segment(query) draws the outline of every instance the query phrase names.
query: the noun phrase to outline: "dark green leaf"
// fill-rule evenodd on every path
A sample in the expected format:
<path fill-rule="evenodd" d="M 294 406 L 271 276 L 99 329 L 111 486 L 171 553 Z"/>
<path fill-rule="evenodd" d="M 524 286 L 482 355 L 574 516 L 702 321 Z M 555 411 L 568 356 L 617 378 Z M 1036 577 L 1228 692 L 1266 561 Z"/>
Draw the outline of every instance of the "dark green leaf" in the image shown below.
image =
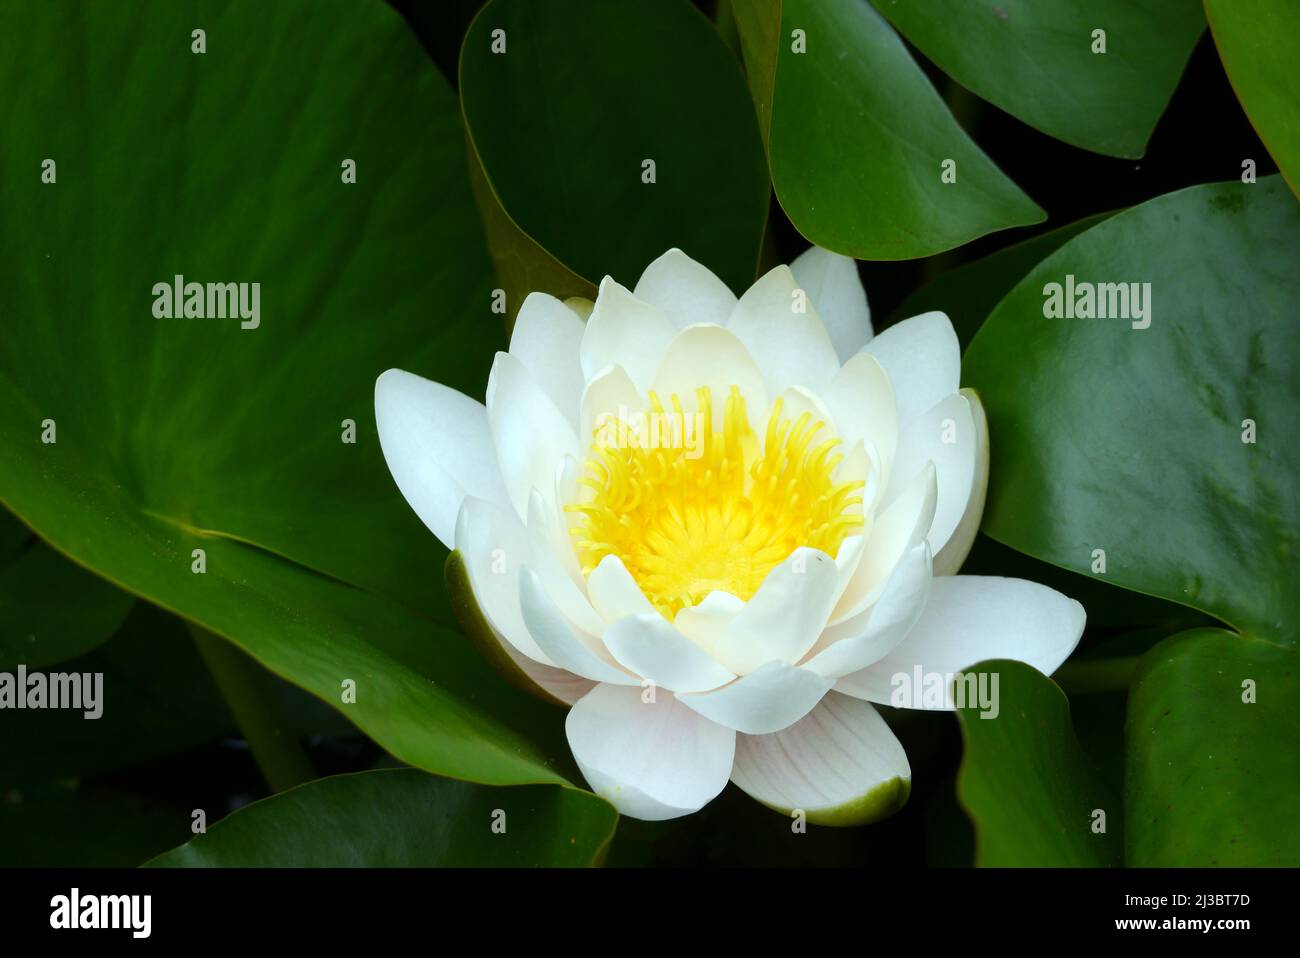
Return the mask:
<path fill-rule="evenodd" d="M 608 273 L 630 287 L 648 263 L 671 247 L 679 247 L 714 271 L 738 293 L 754 280 L 769 193 L 758 128 L 735 60 L 707 20 L 685 0 L 555 0 L 541 5 L 524 0 L 494 0 L 481 11 L 465 37 L 460 64 L 460 89 L 467 128 L 491 189 L 508 218 L 568 270 L 594 283 Z M 491 232 L 496 254 L 536 265 L 538 254 L 517 237 L 504 246 Z M 654 183 L 643 182 L 646 160 L 654 162 Z M 556 287 L 547 291 L 562 295 L 580 291 Z"/>
<path fill-rule="evenodd" d="M 309 17 L 290 7 L 254 2 L 109 6 L 66 1 L 0 7 L 0 73 L 5 150 L 0 155 L 0 277 L 7 314 L 21 316 L 0 341 L 0 498 L 51 544 L 109 580 L 236 643 L 266 667 L 330 703 L 396 756 L 429 770 L 495 783 L 559 781 L 530 730 L 558 735 L 556 716 L 505 687 L 457 633 L 438 579 L 443 552 L 401 499 L 385 467 L 373 429 L 373 383 L 380 371 L 398 365 L 472 392 L 480 388 L 501 327 L 491 313 L 489 267 L 466 176 L 463 131 L 453 95 L 395 12 L 380 3 L 319 2 Z M 197 283 L 261 283 L 259 326 L 245 329 L 237 318 L 158 318 L 156 287 L 178 275 Z M 56 183 L 40 180 L 45 156 L 58 161 Z M 206 53 L 192 53 L 191 30 L 206 29 Z M 57 422 L 57 443 L 40 441 L 45 419 Z M 356 184 L 342 181 L 347 159 L 356 160 Z M 355 422 L 356 443 L 344 443 L 344 419 Z M 205 550 L 206 572 L 193 572 L 196 549 Z M 341 701 L 348 681 L 356 683 L 355 704 Z"/>
<path fill-rule="evenodd" d="M 1295 547 L 1300 514 L 1294 479 L 1300 471 L 1300 446 L 1293 441 L 1295 410 L 1300 403 L 1300 330 L 1294 320 L 1300 285 L 1293 254 L 1300 241 L 1300 208 L 1277 176 L 1252 185 L 1233 183 L 1189 188 L 1120 213 L 1075 238 L 1034 269 L 999 305 L 966 351 L 962 376 L 980 392 L 990 420 L 991 478 L 983 531 L 1019 551 L 1087 575 L 1105 550 L 1105 581 L 1200 609 L 1240 628 L 1296 641 Z M 1065 285 L 1069 276 L 1078 284 L 1149 284 L 1149 328 L 1134 318 L 1057 318 L 1045 316 L 1053 283 Z"/>
<path fill-rule="evenodd" d="M 1171 97 L 1205 22 L 1198 0 L 924 0 L 870 0 L 906 38 L 960 84 L 1028 124 L 1070 144 L 1109 155 L 1133 158 L 1142 156 L 1151 133 Z"/>
<path fill-rule="evenodd" d="M 952 321 L 963 349 L 967 346 L 985 319 L 999 302 L 1032 268 L 1074 236 L 1113 214 L 1103 212 L 1006 247 L 980 259 L 946 271 L 911 294 L 891 315 L 888 324 L 932 310 L 944 311 Z"/>
<path fill-rule="evenodd" d="M 416 770 L 404 769 L 365 772 L 321 779 L 254 804 L 227 817 L 205 833 L 148 864 L 160 867 L 243 867 L 582 866 L 599 864 L 616 828 L 618 815 L 606 801 L 578 789 L 545 787 L 493 788 L 438 778 Z"/>
<path fill-rule="evenodd" d="M 734 6 L 752 92 L 766 136 L 772 181 L 781 205 L 797 229 L 815 244 L 862 259 L 898 260 L 925 256 L 953 248 L 992 231 L 1043 221 L 1045 214 L 967 137 L 891 27 L 863 0 L 735 0 Z M 944 162 L 953 160 L 956 182 L 943 183 Z M 798 52 L 801 35 L 807 52 Z"/>
<path fill-rule="evenodd" d="M 0 559 L 0 670 L 11 670 L 21 663 L 34 670 L 85 654 L 107 640 L 124 621 L 135 598 L 81 568 L 33 537 L 12 558 Z"/>
<path fill-rule="evenodd" d="M 135 867 L 189 836 L 189 813 L 109 789 L 82 790 L 61 786 L 38 790 L 8 789 L 0 793 L 0 867 L 82 868 L 93 867 Z"/>

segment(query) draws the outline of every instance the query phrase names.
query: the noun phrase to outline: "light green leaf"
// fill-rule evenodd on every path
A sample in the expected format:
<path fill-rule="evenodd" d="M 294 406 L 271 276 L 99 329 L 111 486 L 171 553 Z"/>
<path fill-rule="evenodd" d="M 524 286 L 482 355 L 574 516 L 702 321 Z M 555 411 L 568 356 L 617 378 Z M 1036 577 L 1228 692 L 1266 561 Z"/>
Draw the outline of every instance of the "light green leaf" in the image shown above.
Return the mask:
<path fill-rule="evenodd" d="M 1172 636 L 1145 653 L 1131 688 L 1126 733 L 1126 846 L 1128 865 L 1145 867 L 1300 867 L 1300 677 L 1295 650 L 1216 629 L 1200 629 Z"/>
<path fill-rule="evenodd" d="M 987 674 L 989 683 L 997 675 L 996 712 L 969 704 L 957 711 L 966 747 L 958 779 L 958 796 L 976 825 L 976 864 L 988 867 L 1091 867 L 1121 864 L 1123 815 L 1118 796 L 1108 788 L 1076 738 L 1066 697 L 1051 680 L 1026 664 L 1008 660 L 988 660 L 963 671 L 968 675 Z"/>
<path fill-rule="evenodd" d="M 1121 212 L 1073 239 L 1033 270 L 998 306 L 965 352 L 963 377 L 980 391 L 989 419 L 992 476 L 982 529 L 998 541 L 1056 565 L 1199 609 L 1244 630 L 1294 643 L 1297 637 L 1296 542 L 1300 514 L 1294 479 L 1300 471 L 1300 447 L 1292 440 L 1295 410 L 1300 403 L 1300 331 L 1294 319 L 1300 284 L 1293 253 L 1300 241 L 1300 208 L 1277 176 L 1249 185 L 1230 183 L 1189 188 Z M 1128 309 L 1129 318 L 1056 318 L 1045 315 L 1060 286 L 1071 284 L 1139 284 L 1144 310 Z M 1114 306 L 1103 289 L 1108 314 L 1123 310 L 1117 288 Z M 1085 295 L 1076 289 L 1076 314 Z"/>
<path fill-rule="evenodd" d="M 154 867 L 473 867 L 586 866 L 601 863 L 619 817 L 606 801 L 579 789 L 538 787 L 494 788 L 437 778 L 415 770 L 396 769 L 335 776 L 308 783 L 235 812 L 189 842 L 149 862 Z"/>
<path fill-rule="evenodd" d="M 993 164 L 958 124 L 888 23 L 863 0 L 735 0 L 733 5 L 751 89 L 766 138 L 772 182 L 781 205 L 799 232 L 816 244 L 860 259 L 897 260 L 920 257 L 951 249 L 990 232 L 1043 221 L 1046 214 Z M 951 160 L 956 182 L 946 183 L 940 178 Z"/>
<path fill-rule="evenodd" d="M 1205 7 L 1212 34 L 1229 79 L 1247 115 L 1293 192 L 1300 197 L 1300 57 L 1297 52 L 1297 39 L 1300 35 L 1300 3 L 1295 0 L 1205 0 Z"/>
<path fill-rule="evenodd" d="M 1142 157 L 1151 133 L 1171 97 L 1205 22 L 1198 0 L 926 0 L 870 0 L 923 54 L 966 88 L 1037 129 L 1073 145 L 1104 154 L 1130 158 Z"/>

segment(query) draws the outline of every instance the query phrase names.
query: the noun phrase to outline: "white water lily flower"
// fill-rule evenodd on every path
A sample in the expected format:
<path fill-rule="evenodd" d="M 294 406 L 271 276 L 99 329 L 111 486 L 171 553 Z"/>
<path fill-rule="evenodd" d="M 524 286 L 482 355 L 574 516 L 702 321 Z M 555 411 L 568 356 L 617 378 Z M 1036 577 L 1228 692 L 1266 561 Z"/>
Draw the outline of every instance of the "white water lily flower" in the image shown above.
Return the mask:
<path fill-rule="evenodd" d="M 732 782 L 765 805 L 827 824 L 861 823 L 893 813 L 911 789 L 906 753 L 871 703 L 950 708 L 953 701 L 890 701 L 917 674 L 947 676 L 986 658 L 1010 658 L 1052 673 L 1074 649 L 1085 625 L 1082 606 L 1048 588 L 1022 580 L 955 575 L 973 542 L 984 504 L 989 462 L 985 418 L 978 396 L 959 387 L 960 351 L 948 317 L 935 311 L 904 321 L 873 338 L 867 302 L 853 260 L 816 248 L 763 276 L 739 299 L 707 269 L 674 248 L 649 265 L 632 291 L 605 277 L 594 306 L 534 293 L 521 305 L 507 354 L 498 352 L 482 403 L 399 369 L 385 372 L 376 383 L 376 418 L 384 456 L 402 493 L 436 537 L 458 553 L 475 602 L 505 656 L 537 686 L 571 707 L 565 726 L 573 755 L 591 787 L 633 818 L 668 819 L 698 810 Z"/>

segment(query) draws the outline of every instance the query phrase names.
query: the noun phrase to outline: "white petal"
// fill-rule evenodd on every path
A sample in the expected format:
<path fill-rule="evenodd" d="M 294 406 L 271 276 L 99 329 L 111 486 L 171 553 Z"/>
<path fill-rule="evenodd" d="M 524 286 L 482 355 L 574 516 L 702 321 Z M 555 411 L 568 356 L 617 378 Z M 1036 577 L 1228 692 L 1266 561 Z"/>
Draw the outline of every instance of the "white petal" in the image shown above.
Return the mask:
<path fill-rule="evenodd" d="M 808 713 L 834 685 L 834 681 L 801 668 L 773 661 L 721 688 L 701 694 L 683 694 L 679 696 L 681 702 L 713 721 L 741 732 L 758 735 L 779 731 L 795 723 Z"/>
<path fill-rule="evenodd" d="M 796 295 L 799 288 L 789 267 L 779 265 L 757 281 L 739 300 L 726 326 L 743 342 L 763 373 L 770 394 L 778 395 L 793 384 L 817 389 L 829 383 L 839 369 L 839 358 L 814 305 Z"/>
<path fill-rule="evenodd" d="M 895 392 L 900 424 L 905 426 L 913 419 L 958 389 L 960 376 L 960 346 L 954 330 L 946 314 L 935 311 L 913 317 L 896 324 L 873 338 L 863 349 L 878 360 L 884 368 Z"/>
<path fill-rule="evenodd" d="M 845 362 L 869 341 L 873 334 L 867 298 L 854 259 L 813 245 L 789 265 L 796 281 L 808 294 L 824 324 L 841 362 Z"/>
<path fill-rule="evenodd" d="M 563 561 L 562 553 L 565 543 L 556 540 L 564 533 L 556 527 L 555 517 L 537 490 L 533 490 L 530 497 L 527 531 L 529 548 L 528 565 L 537 575 L 547 593 L 560 611 L 578 630 L 597 636 L 604 630 L 605 622 L 593 607 L 587 596 L 569 574 Z"/>
<path fill-rule="evenodd" d="M 974 473 L 969 494 L 960 520 L 947 541 L 934 557 L 934 575 L 956 575 L 970 551 L 981 521 L 986 499 L 989 471 L 989 451 L 987 421 L 982 403 L 973 389 L 962 389 L 961 394 L 969 403 L 975 431 L 975 456 Z"/>
<path fill-rule="evenodd" d="M 846 537 L 841 544 L 835 558 L 838 580 L 835 598 L 836 603 L 845 590 L 855 574 L 865 549 L 866 538 L 863 534 Z"/>
<path fill-rule="evenodd" d="M 625 685 L 638 685 L 638 678 L 627 674 L 609 659 L 599 641 L 575 630 L 559 611 L 546 593 L 535 572 L 525 567 L 519 579 L 519 593 L 523 619 L 537 644 L 556 666 L 597 682 Z"/>
<path fill-rule="evenodd" d="M 470 496 L 465 499 L 458 518 L 455 535 L 455 548 L 461 555 L 476 602 L 493 629 L 524 655 L 544 665 L 555 665 L 553 661 L 535 642 L 522 617 L 518 592 L 519 575 L 527 559 L 528 549 L 525 529 L 509 506 L 500 505 Z"/>
<path fill-rule="evenodd" d="M 1049 675 L 1061 665 L 1077 645 L 1087 619 L 1081 604 L 1043 585 L 1019 579 L 971 576 L 935 577 L 923 613 L 902 644 L 875 664 L 838 680 L 836 690 L 871 701 L 890 704 L 894 684 L 911 689 L 915 667 L 919 667 L 923 677 L 933 674 L 947 676 L 986 659 L 1001 658 L 1024 662 Z M 951 683 L 944 679 L 946 708 L 952 708 Z M 899 699 L 897 705 L 921 708 L 923 703 Z"/>
<path fill-rule="evenodd" d="M 680 398 L 684 410 L 689 413 L 696 411 L 696 391 L 703 385 L 711 390 L 714 427 L 720 427 L 731 387 L 736 386 L 744 400 L 748 421 L 755 432 L 761 436 L 768 416 L 768 394 L 762 373 L 743 343 L 729 330 L 718 326 L 698 325 L 681 330 L 668 348 L 654 377 L 653 388 L 666 409 L 671 408 L 670 397 L 675 394 Z"/>
<path fill-rule="evenodd" d="M 651 703 L 644 702 L 642 689 L 599 685 L 570 710 L 565 729 L 575 760 L 592 789 L 615 805 L 622 814 L 645 820 L 665 820 L 692 813 L 705 805 L 725 788 L 734 761 L 735 732 L 709 721 L 681 704 L 666 690 L 656 690 Z"/>
<path fill-rule="evenodd" d="M 708 269 L 675 247 L 666 252 L 649 265 L 640 278 L 633 292 L 636 297 L 659 308 L 679 329 L 699 323 L 725 324 L 737 300 L 727 285 Z"/>
<path fill-rule="evenodd" d="M 814 824 L 839 825 L 865 824 L 889 816 L 904 804 L 910 791 L 911 772 L 906 754 L 888 726 L 870 705 L 831 692 L 802 720 L 781 732 L 760 736 L 738 735 L 732 781 L 756 800 L 787 815 L 800 808 Z"/>
<path fill-rule="evenodd" d="M 852 620 L 857 627 L 846 635 L 841 626 L 833 626 L 825 630 L 812 657 L 802 666 L 819 675 L 835 678 L 857 671 L 877 661 L 900 644 L 922 613 L 928 596 L 932 575 L 929 547 L 923 540 L 905 555 L 893 571 L 880 597 L 864 617 Z"/>
<path fill-rule="evenodd" d="M 680 609 L 674 619 L 674 627 L 702 648 L 711 653 L 731 622 L 744 607 L 745 603 L 733 594 L 721 591 L 712 591 L 697 605 Z"/>
<path fill-rule="evenodd" d="M 793 386 L 786 389 L 780 394 L 781 418 L 795 424 L 805 413 L 809 416 L 809 426 L 819 421 L 825 424 L 815 435 L 811 445 L 815 446 L 828 439 L 841 437 L 831 411 L 815 393 L 805 387 Z M 847 444 L 839 451 L 848 452 Z"/>
<path fill-rule="evenodd" d="M 888 481 L 898 441 L 898 416 L 893 388 L 883 367 L 870 353 L 863 352 L 851 357 L 821 394 L 839 432 L 847 446 L 860 439 L 871 444 L 877 452 L 882 476 Z"/>
<path fill-rule="evenodd" d="M 611 554 L 604 557 L 588 577 L 588 595 L 595 610 L 609 623 L 629 615 L 650 614 L 659 615 L 656 610 L 618 556 Z"/>
<path fill-rule="evenodd" d="M 645 614 L 630 615 L 616 621 L 604 632 L 603 639 L 614 658 L 627 669 L 649 680 L 661 688 L 679 692 L 701 692 L 716 688 L 735 679 L 735 675 L 716 662 L 709 654 L 679 632 L 656 611 Z"/>
<path fill-rule="evenodd" d="M 826 624 L 838 587 L 838 569 L 833 559 L 819 550 L 802 547 L 770 571 L 754 595 L 725 629 L 714 650 L 717 660 L 739 675 L 749 674 L 773 659 L 792 664 L 800 659 L 814 643 Z"/>
<path fill-rule="evenodd" d="M 452 547 L 456 522 L 464 497 L 469 494 L 504 504 L 508 502 L 491 437 L 484 405 L 440 384 L 398 369 L 390 369 L 378 377 L 375 387 L 375 417 L 382 453 L 399 489 L 421 520 L 448 549 Z"/>
<path fill-rule="evenodd" d="M 555 298 L 544 293 L 535 292 L 528 294 L 515 320 L 508 352 L 516 357 L 575 429 L 579 426 L 578 416 L 584 381 L 579 355 L 580 344 L 584 333 L 584 324 L 575 312 Z"/>
<path fill-rule="evenodd" d="M 602 282 L 592 313 L 587 322 L 580 349 L 581 366 L 587 382 L 611 365 L 621 365 L 641 391 L 648 388 L 661 358 L 676 334 L 676 328 L 661 310 L 636 298 L 626 289 L 607 276 Z"/>
<path fill-rule="evenodd" d="M 830 620 L 830 625 L 835 625 L 861 613 L 877 600 L 898 563 L 922 541 L 931 527 L 936 506 L 937 488 L 934 468 L 928 464 L 924 471 L 914 479 L 905 492 L 877 514 L 868 535 L 862 558 L 848 585 L 838 600 Z"/>
<path fill-rule="evenodd" d="M 928 535 L 932 553 L 936 555 L 948 541 L 964 514 L 972 493 L 976 470 L 977 428 L 970 404 L 964 395 L 955 392 L 903 428 L 889 486 L 882 500 L 885 509 L 932 462 L 935 471 L 937 490 L 935 514 Z"/>
<path fill-rule="evenodd" d="M 536 488 L 546 497 L 554 496 L 555 470 L 564 455 L 578 455 L 577 438 L 571 425 L 518 360 L 506 353 L 498 353 L 490 375 L 487 391 L 488 420 L 507 492 L 520 518 L 526 519 L 530 491 Z"/>
<path fill-rule="evenodd" d="M 645 410 L 645 401 L 622 366 L 616 365 L 599 372 L 586 386 L 582 394 L 579 437 L 581 449 L 585 451 L 591 448 L 599 431 L 603 434 L 607 425 L 612 425 L 620 421 L 626 422 L 633 421 Z"/>

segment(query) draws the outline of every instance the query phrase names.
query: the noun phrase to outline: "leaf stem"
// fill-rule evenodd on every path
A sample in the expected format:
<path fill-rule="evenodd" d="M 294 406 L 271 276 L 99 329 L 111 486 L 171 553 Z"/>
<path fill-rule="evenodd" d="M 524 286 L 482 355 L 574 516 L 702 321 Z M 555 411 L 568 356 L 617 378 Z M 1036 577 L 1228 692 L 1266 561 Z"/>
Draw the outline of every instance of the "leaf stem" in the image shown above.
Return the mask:
<path fill-rule="evenodd" d="M 308 756 L 294 735 L 288 730 L 272 694 L 265 674 L 258 664 L 230 642 L 193 623 L 188 623 L 196 645 L 245 738 L 264 777 L 273 791 L 280 792 L 316 778 Z"/>

